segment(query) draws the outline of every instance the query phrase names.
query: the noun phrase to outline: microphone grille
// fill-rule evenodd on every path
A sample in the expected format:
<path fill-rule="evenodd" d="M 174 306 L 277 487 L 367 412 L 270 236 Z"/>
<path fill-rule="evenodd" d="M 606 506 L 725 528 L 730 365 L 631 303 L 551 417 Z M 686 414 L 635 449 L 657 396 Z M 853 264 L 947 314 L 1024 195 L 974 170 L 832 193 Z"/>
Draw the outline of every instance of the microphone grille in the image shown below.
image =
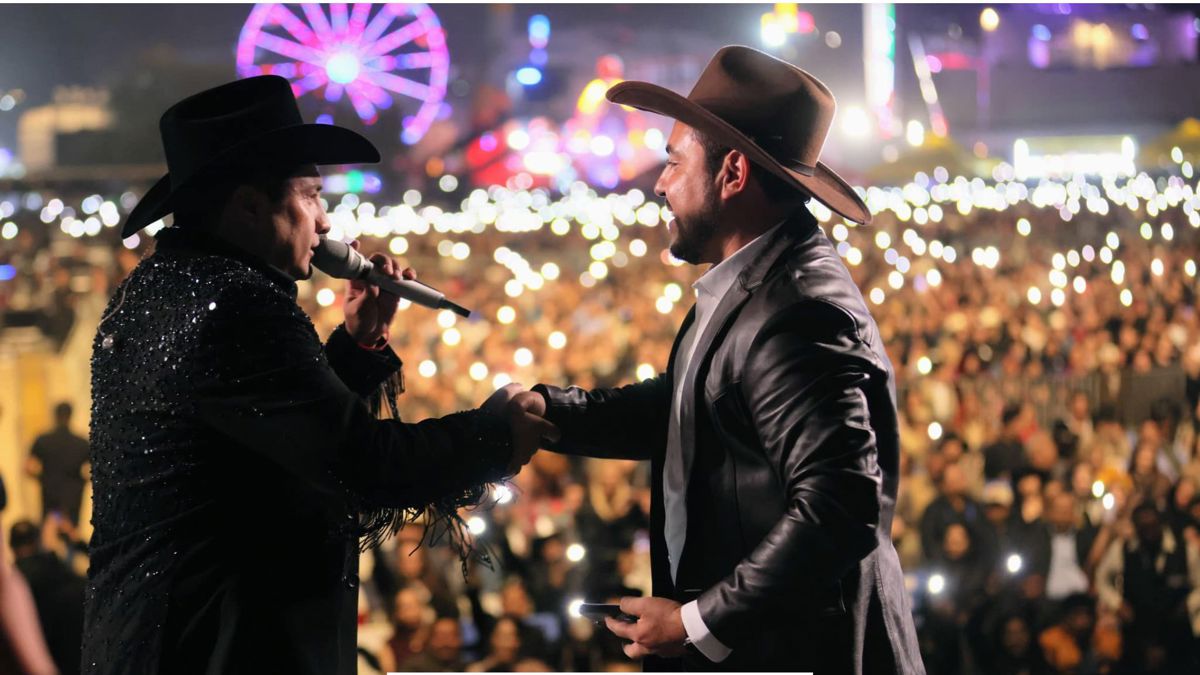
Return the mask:
<path fill-rule="evenodd" d="M 349 279 L 357 278 L 365 272 L 364 263 L 366 259 L 348 245 L 338 240 L 322 237 L 320 245 L 315 249 L 312 262 L 317 268 L 334 277 Z"/>

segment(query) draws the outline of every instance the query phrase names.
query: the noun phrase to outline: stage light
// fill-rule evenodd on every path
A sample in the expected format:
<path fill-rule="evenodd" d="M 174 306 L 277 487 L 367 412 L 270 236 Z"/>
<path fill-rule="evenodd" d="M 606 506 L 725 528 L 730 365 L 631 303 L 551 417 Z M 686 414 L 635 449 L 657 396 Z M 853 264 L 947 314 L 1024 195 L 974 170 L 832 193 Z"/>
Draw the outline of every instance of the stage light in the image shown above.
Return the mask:
<path fill-rule="evenodd" d="M 517 70 L 516 75 L 516 80 L 522 85 L 528 87 L 535 86 L 541 82 L 543 78 L 542 71 L 536 67 L 532 66 L 526 66 Z"/>
<path fill-rule="evenodd" d="M 1008 556 L 1006 560 L 1006 568 L 1010 574 L 1017 574 L 1021 569 L 1023 565 L 1023 561 L 1020 555 L 1014 553 Z"/>
<path fill-rule="evenodd" d="M 787 41 L 787 33 L 784 26 L 778 21 L 773 13 L 767 13 L 762 16 L 761 29 L 761 38 L 765 46 L 769 48 L 777 48 L 783 46 Z"/>
<path fill-rule="evenodd" d="M 842 113 L 842 127 L 843 133 L 852 138 L 864 138 L 870 134 L 871 130 L 871 123 L 868 115 L 865 110 L 859 107 L 849 107 Z"/>
<path fill-rule="evenodd" d="M 983 9 L 980 15 L 980 24 L 983 29 L 988 32 L 995 31 L 998 27 L 1000 22 L 1000 18 L 996 10 L 990 7 Z"/>
<path fill-rule="evenodd" d="M 528 24 L 528 30 L 529 42 L 534 49 L 543 49 L 547 46 L 551 30 L 550 21 L 545 15 L 537 14 L 530 18 Z"/>

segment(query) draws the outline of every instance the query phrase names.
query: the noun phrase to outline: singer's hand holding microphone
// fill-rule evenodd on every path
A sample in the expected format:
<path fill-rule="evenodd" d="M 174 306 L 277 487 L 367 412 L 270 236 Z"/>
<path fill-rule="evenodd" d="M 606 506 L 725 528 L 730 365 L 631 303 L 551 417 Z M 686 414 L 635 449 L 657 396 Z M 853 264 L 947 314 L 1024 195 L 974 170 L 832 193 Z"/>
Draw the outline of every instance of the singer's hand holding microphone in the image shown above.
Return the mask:
<path fill-rule="evenodd" d="M 361 345 L 374 348 L 381 348 L 388 341 L 390 325 L 395 316 L 400 298 L 396 294 L 381 289 L 379 285 L 360 279 L 350 279 L 345 302 L 345 323 L 347 331 Z M 375 254 L 368 259 L 377 274 L 398 281 L 416 279 L 416 272 L 411 268 L 401 269 L 398 262 L 382 254 Z M 357 255 L 358 244 L 357 240 L 350 245 L 351 250 Z M 317 267 L 329 272 L 318 263 Z M 317 254 L 313 263 L 317 263 Z"/>
<path fill-rule="evenodd" d="M 400 297 L 433 309 L 449 309 L 465 317 L 470 315 L 469 310 L 445 298 L 444 294 L 416 280 L 416 274 L 409 268 L 401 271 L 397 262 L 381 254 L 375 254 L 368 259 L 359 253 L 357 240 L 348 245 L 335 239 L 321 238 L 320 245 L 314 249 L 312 264 L 330 276 L 351 280 L 346 302 L 346 326 L 351 335 L 363 345 L 377 347 L 387 342 L 388 328 L 397 308 Z"/>
<path fill-rule="evenodd" d="M 368 259 L 358 252 L 359 244 L 355 241 L 348 245 L 339 241 L 322 237 L 320 245 L 314 250 L 313 265 L 330 276 L 349 280 L 345 306 L 345 322 L 347 330 L 358 343 L 368 348 L 382 348 L 388 342 L 390 325 L 398 308 L 400 297 L 433 309 L 448 309 L 465 317 L 471 315 L 469 310 L 449 300 L 439 291 L 416 280 L 416 272 L 411 268 L 401 268 L 400 264 L 388 256 L 376 253 Z M 485 410 L 508 418 L 513 434 L 514 454 L 509 466 L 510 473 L 516 473 L 542 445 L 559 440 L 560 432 L 556 426 L 542 418 L 544 406 L 536 413 L 509 404 L 520 394 L 529 395 L 520 385 L 513 383 L 496 391 L 481 408 Z M 540 395 L 531 394 L 540 401 Z"/>

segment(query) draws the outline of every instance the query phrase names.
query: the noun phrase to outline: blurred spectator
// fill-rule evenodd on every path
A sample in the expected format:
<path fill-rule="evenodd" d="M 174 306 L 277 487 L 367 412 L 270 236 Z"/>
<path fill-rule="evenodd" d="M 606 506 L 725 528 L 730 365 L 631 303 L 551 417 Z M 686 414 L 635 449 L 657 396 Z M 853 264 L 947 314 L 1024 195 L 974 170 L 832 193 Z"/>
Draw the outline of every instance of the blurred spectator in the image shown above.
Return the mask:
<path fill-rule="evenodd" d="M 1085 594 L 1072 594 L 1063 601 L 1060 620 L 1039 634 L 1038 642 L 1051 673 L 1088 673 L 1107 672 L 1120 655 L 1120 638 L 1118 634 L 1097 624 L 1094 599 Z"/>
<path fill-rule="evenodd" d="M 1051 600 L 1062 600 L 1070 596 L 1088 592 L 1090 584 L 1084 566 L 1095 536 L 1094 532 L 1082 530 L 1076 508 L 1076 501 L 1073 493 L 1063 492 L 1050 498 L 1044 526 L 1038 527 L 1034 547 L 1030 552 L 1031 563 L 1046 576 L 1045 596 Z"/>
<path fill-rule="evenodd" d="M 1152 502 L 1141 502 L 1132 511 L 1132 537 L 1127 534 L 1111 544 L 1096 573 L 1096 583 L 1102 608 L 1117 613 L 1121 622 L 1122 661 L 1128 672 L 1183 672 L 1194 666 L 1197 615 L 1200 611 L 1200 551 L 1195 542 L 1184 541 L 1163 523 L 1163 517 Z"/>
<path fill-rule="evenodd" d="M 1081 391 L 1077 391 L 1072 394 L 1068 408 L 1068 413 L 1064 420 L 1066 428 L 1074 435 L 1078 449 L 1091 447 L 1095 434 L 1090 407 L 1090 403 L 1087 394 Z"/>
<path fill-rule="evenodd" d="M 522 655 L 523 649 L 519 622 L 511 616 L 503 616 L 497 620 L 489 634 L 487 655 L 481 660 L 471 664 L 466 668 L 466 672 L 512 672 L 547 671 L 551 669 L 543 660 Z"/>
<path fill-rule="evenodd" d="M 1040 648 L 1034 641 L 1031 628 L 1026 618 L 1019 614 L 1010 614 L 998 623 L 998 629 L 991 642 L 991 648 L 976 661 L 980 664 L 980 670 L 988 675 L 1040 675 L 1049 672 Z"/>
<path fill-rule="evenodd" d="M 4 547 L 0 546 L 0 672 L 33 675 L 54 675 L 58 672 L 40 627 L 35 602 L 30 589 L 23 576 L 9 561 Z"/>
<path fill-rule="evenodd" d="M 80 666 L 85 580 L 74 572 L 53 550 L 62 550 L 62 543 L 59 539 L 58 519 L 52 515 L 47 521 L 44 529 L 29 521 L 20 521 L 14 524 L 10 533 L 10 542 L 16 566 L 28 583 L 38 611 L 38 616 L 47 645 L 60 673 L 79 673 Z"/>
<path fill-rule="evenodd" d="M 1014 473 L 1028 465 L 1020 433 L 1022 423 L 1022 407 L 1014 402 L 1004 407 L 1001 417 L 1001 432 L 999 438 L 983 449 L 984 461 L 984 475 L 986 480 L 1012 477 Z"/>
<path fill-rule="evenodd" d="M 90 459 L 89 442 L 71 432 L 69 425 L 73 409 L 69 403 L 61 402 L 54 409 L 55 429 L 36 438 L 26 462 L 26 470 L 29 475 L 37 478 L 42 486 L 43 516 L 56 511 L 73 524 L 78 523 L 84 485 L 87 479 Z"/>
<path fill-rule="evenodd" d="M 450 617 L 439 617 L 430 628 L 428 638 L 423 650 L 400 662 L 400 670 L 408 672 L 461 672 L 467 669 L 461 657 L 462 640 L 461 631 L 458 620 Z"/>
<path fill-rule="evenodd" d="M 543 661 L 550 661 L 553 650 L 546 632 L 546 615 L 536 615 L 524 581 L 519 576 L 511 576 L 505 581 L 500 593 L 501 608 L 500 617 L 511 622 L 516 626 L 519 655 Z M 472 593 L 472 601 L 475 611 L 475 622 L 484 635 L 494 636 L 501 619 L 494 618 L 483 609 L 477 593 Z M 502 633 L 501 640 L 506 650 L 508 643 L 506 634 Z M 551 629 L 557 629 L 557 624 L 552 622 Z"/>
<path fill-rule="evenodd" d="M 563 608 L 567 606 L 569 597 L 576 596 L 581 592 L 586 571 L 586 561 L 572 561 L 567 558 L 567 546 L 562 535 L 557 533 L 534 543 L 534 559 L 530 566 L 530 595 L 537 612 L 561 615 Z"/>
<path fill-rule="evenodd" d="M 1161 470 L 1156 462 L 1156 457 L 1160 455 L 1152 440 L 1146 439 L 1138 443 L 1130 461 L 1129 474 L 1133 482 L 1134 496 L 1135 500 L 1144 500 L 1157 505 L 1165 506 L 1168 494 L 1171 489 L 1171 482 Z"/>
<path fill-rule="evenodd" d="M 983 512 L 978 503 L 967 492 L 966 477 L 961 467 L 956 464 L 950 464 L 943 469 L 942 476 L 938 486 L 938 495 L 926 508 L 920 523 L 922 548 L 927 557 L 934 557 L 942 548 L 946 531 L 952 523 L 960 523 L 976 532 L 982 527 L 984 520 Z"/>
<path fill-rule="evenodd" d="M 1156 446 L 1156 467 L 1171 482 L 1178 480 L 1191 458 L 1191 453 L 1184 443 L 1181 423 L 1181 412 L 1179 402 L 1168 398 L 1162 398 L 1153 402 L 1150 409 L 1150 418 L 1142 428 L 1152 425 L 1155 431 L 1154 438 Z"/>
<path fill-rule="evenodd" d="M 947 594 L 952 600 L 955 617 L 958 622 L 965 623 L 966 619 L 976 608 L 982 599 L 986 581 L 990 571 L 988 563 L 966 526 L 957 522 L 949 525 L 945 530 L 941 549 L 934 562 L 935 569 L 940 570 L 947 580 Z"/>
<path fill-rule="evenodd" d="M 406 662 L 410 657 L 420 653 L 429 637 L 429 623 L 426 616 L 428 606 L 422 600 L 420 590 L 413 586 L 407 586 L 396 592 L 392 617 L 393 634 L 388 642 L 393 658 L 392 662 L 398 664 Z"/>

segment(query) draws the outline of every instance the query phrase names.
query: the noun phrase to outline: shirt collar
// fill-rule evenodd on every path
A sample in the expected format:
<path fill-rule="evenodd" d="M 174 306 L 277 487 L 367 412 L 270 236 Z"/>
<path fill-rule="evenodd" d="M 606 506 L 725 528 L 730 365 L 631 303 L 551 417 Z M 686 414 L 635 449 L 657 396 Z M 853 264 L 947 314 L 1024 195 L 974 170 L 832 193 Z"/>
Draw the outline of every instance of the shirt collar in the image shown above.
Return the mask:
<path fill-rule="evenodd" d="M 773 233 L 786 221 L 782 221 L 771 228 L 750 242 L 746 244 L 724 260 L 710 268 L 693 283 L 693 287 L 698 295 L 704 295 L 718 300 L 725 295 L 745 268 L 767 244 Z"/>

